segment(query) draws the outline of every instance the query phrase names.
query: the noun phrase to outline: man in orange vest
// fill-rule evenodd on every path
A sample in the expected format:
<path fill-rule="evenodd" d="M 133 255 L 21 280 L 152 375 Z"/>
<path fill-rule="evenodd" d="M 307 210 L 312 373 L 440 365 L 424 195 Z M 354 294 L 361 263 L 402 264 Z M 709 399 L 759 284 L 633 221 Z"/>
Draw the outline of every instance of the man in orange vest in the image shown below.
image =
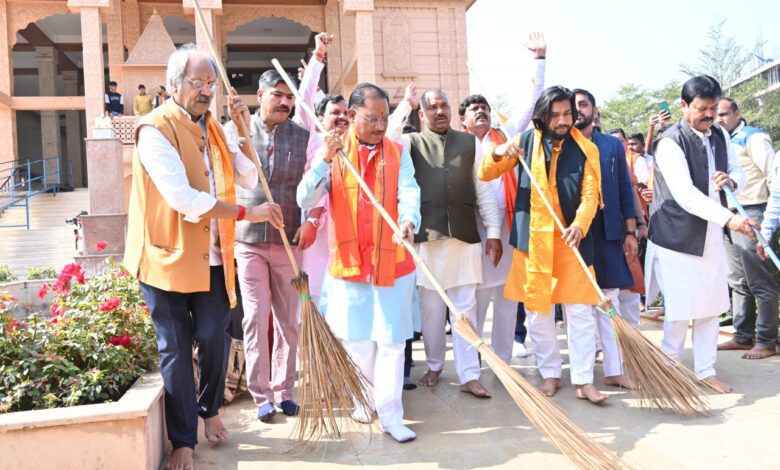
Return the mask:
<path fill-rule="evenodd" d="M 277 226 L 283 225 L 279 206 L 267 204 L 246 208 L 235 203 L 235 184 L 250 188 L 257 184 L 257 167 L 244 156 L 249 150 L 244 143 L 240 149 L 227 144 L 221 125 L 207 112 L 218 86 L 215 62 L 192 43 L 175 50 L 169 61 L 166 75 L 174 96 L 141 120 L 136 132 L 126 246 L 124 262 L 128 271 L 139 280 L 143 296 L 149 308 L 157 337 L 161 371 L 165 388 L 165 406 L 167 433 L 174 450 L 164 468 L 192 469 L 193 449 L 197 442 L 198 416 L 204 418 L 206 439 L 210 442 L 225 441 L 228 433 L 217 413 L 222 402 L 230 341 L 227 329 L 230 308 L 236 305 L 233 246 L 236 220 L 268 221 Z M 238 98 L 230 101 L 230 114 L 233 119 L 248 119 L 247 107 Z M 192 342 L 198 343 L 199 391 L 193 383 Z"/>
<path fill-rule="evenodd" d="M 387 211 L 399 224 L 406 239 L 412 244 L 420 223 L 420 189 L 414 177 L 414 166 L 408 152 L 385 136 L 389 113 L 389 97 L 385 91 L 371 83 L 361 83 L 353 91 L 349 100 L 349 116 L 351 127 L 342 135 L 335 129 L 325 136 L 326 145 L 319 151 L 298 187 L 297 202 L 304 210 L 312 207 L 326 194 L 329 198 L 329 266 L 322 286 L 320 307 L 335 335 L 341 339 L 353 359 L 374 387 L 374 404 L 383 429 L 397 441 L 404 442 L 415 438 L 417 434 L 403 424 L 402 389 L 405 341 L 413 336 L 412 318 L 419 305 L 415 297 L 416 287 L 415 264 L 410 254 L 400 245 L 400 241 L 360 188 L 357 181 L 335 153 L 342 147 L 347 157 L 360 172 L 363 179 Z M 352 416 L 359 421 L 370 422 L 374 411 L 357 409 Z"/>

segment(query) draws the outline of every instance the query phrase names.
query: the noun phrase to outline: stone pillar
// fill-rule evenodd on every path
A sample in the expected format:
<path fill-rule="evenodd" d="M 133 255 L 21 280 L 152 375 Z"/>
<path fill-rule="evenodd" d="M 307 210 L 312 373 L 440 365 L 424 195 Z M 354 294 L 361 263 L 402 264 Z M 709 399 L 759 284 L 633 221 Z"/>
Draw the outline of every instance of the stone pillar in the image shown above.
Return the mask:
<path fill-rule="evenodd" d="M 0 3 L 0 47 L 0 92 L 8 97 L 13 96 L 13 68 L 10 42 L 9 44 L 7 1 L 3 0 Z M 17 160 L 16 124 L 15 113 L 10 107 L 0 104 L 0 170 L 3 162 L 13 161 Z"/>
<path fill-rule="evenodd" d="M 343 11 L 345 16 L 355 16 L 355 44 L 356 56 L 357 82 L 375 82 L 376 78 L 374 43 L 373 20 L 374 3 L 373 0 L 344 0 L 343 5 Z"/>
<path fill-rule="evenodd" d="M 79 111 L 76 110 L 64 111 L 66 124 L 66 143 L 64 157 L 70 162 L 73 172 L 73 186 L 78 187 L 86 186 L 87 182 L 87 176 L 84 172 L 84 168 L 82 156 L 82 138 L 80 122 Z M 67 96 L 79 96 L 79 90 L 78 71 L 63 71 L 62 75 L 64 86 L 64 94 Z"/>
<path fill-rule="evenodd" d="M 53 157 L 59 158 L 60 166 L 56 159 L 46 160 L 47 184 L 55 184 L 58 179 L 57 171 L 60 170 L 60 182 L 64 182 L 64 172 L 62 166 L 62 152 L 60 136 L 60 125 L 59 112 L 52 110 L 40 111 L 42 146 L 42 157 L 46 159 Z M 38 66 L 39 96 L 57 96 L 57 81 L 58 77 L 57 68 L 58 60 L 57 51 L 51 46 L 35 47 Z"/>
<path fill-rule="evenodd" d="M 210 36 L 214 44 L 216 51 L 221 51 L 218 15 L 222 14 L 222 0 L 203 0 L 199 2 L 204 19 L 206 29 L 203 28 L 197 18 L 195 18 L 196 42 L 199 48 L 210 54 L 207 37 Z M 209 109 L 214 116 L 218 118 L 223 115 L 226 102 L 225 91 L 220 83 L 220 88 L 213 100 Z M 186 13 L 196 14 L 191 0 L 183 0 L 183 8 Z M 224 58 L 220 57 L 215 59 L 221 61 L 224 65 Z M 219 74 L 215 77 L 221 82 Z"/>
<path fill-rule="evenodd" d="M 91 138 L 95 119 L 103 115 L 105 107 L 104 102 L 105 88 L 103 50 L 103 44 L 101 30 L 101 23 L 99 7 L 108 7 L 112 4 L 110 0 L 96 0 L 92 1 L 78 0 L 68 0 L 68 7 L 77 8 L 80 14 L 81 22 L 81 32 L 83 48 L 83 63 L 86 117 L 88 134 Z"/>
<path fill-rule="evenodd" d="M 115 0 L 106 15 L 107 32 L 108 54 L 109 75 L 112 77 L 116 76 L 116 67 L 122 65 L 125 59 L 125 50 L 123 28 L 122 1 Z"/>

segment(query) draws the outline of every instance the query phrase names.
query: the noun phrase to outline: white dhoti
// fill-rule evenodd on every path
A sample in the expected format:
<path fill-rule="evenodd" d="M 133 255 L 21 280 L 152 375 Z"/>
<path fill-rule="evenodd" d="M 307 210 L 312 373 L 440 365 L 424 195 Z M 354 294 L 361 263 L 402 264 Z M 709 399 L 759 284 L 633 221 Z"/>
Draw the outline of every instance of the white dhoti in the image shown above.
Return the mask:
<path fill-rule="evenodd" d="M 493 307 L 491 345 L 496 354 L 504 361 L 509 363 L 513 348 L 515 327 L 517 320 L 517 302 L 503 298 L 504 284 L 497 286 L 476 289 L 476 296 L 477 332 L 483 333 L 488 307 L 492 301 Z"/>
<path fill-rule="evenodd" d="M 640 313 L 641 295 L 628 289 L 620 289 L 618 297 L 619 303 L 618 311 L 621 317 L 627 321 L 628 323 L 636 328 L 640 328 Z"/>
<path fill-rule="evenodd" d="M 576 385 L 593 384 L 594 361 L 596 350 L 595 339 L 597 328 L 592 305 L 576 304 L 564 304 L 564 311 L 568 342 L 572 383 Z M 554 307 L 547 313 L 529 311 L 528 320 L 529 333 L 537 361 L 537 366 L 543 378 L 560 378 L 563 363 L 556 333 Z"/>

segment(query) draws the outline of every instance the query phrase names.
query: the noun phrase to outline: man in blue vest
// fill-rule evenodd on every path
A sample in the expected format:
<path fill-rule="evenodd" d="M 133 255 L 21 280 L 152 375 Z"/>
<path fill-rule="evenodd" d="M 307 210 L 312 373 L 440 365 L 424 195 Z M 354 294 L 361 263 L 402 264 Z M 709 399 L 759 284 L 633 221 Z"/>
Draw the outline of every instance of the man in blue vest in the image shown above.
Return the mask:
<path fill-rule="evenodd" d="M 732 308 L 735 331 L 733 339 L 718 346 L 718 350 L 744 350 L 743 359 L 763 359 L 774 355 L 778 332 L 778 286 L 772 278 L 774 268 L 770 261 L 760 259 L 756 251 L 757 241 L 740 234 L 733 234 L 731 242 L 726 245 L 728 257 L 728 278 L 732 293 Z M 738 202 L 742 205 L 750 217 L 760 224 L 766 207 L 772 180 L 772 166 L 775 155 L 771 139 L 765 131 L 748 125 L 739 110 L 737 103 L 728 97 L 719 101 L 717 123 L 729 132 L 741 166 L 747 177 L 746 185 L 737 197 Z"/>
<path fill-rule="evenodd" d="M 724 228 L 752 235 L 751 226 L 757 227 L 756 222 L 727 210 L 725 195 L 721 188 L 726 185 L 735 191 L 744 187 L 746 178 L 726 132 L 714 124 L 722 88 L 714 78 L 704 75 L 692 78 L 684 84 L 681 91 L 683 118 L 663 133 L 656 147 L 654 167 L 654 187 L 646 262 L 647 298 L 655 298 L 659 291 L 663 291 L 665 306 L 663 350 L 673 358 L 680 361 L 689 323 L 693 320 L 694 371 L 701 382 L 721 393 L 731 393 L 731 387 L 716 376 L 715 367 L 720 314 L 728 310 L 729 304 L 724 237 Z"/>
<path fill-rule="evenodd" d="M 635 258 L 638 254 L 638 236 L 636 228 L 636 213 L 631 182 L 622 143 L 614 136 L 593 131 L 593 118 L 596 107 L 595 97 L 587 90 L 573 89 L 578 114 L 575 125 L 586 138 L 590 138 L 598 148 L 601 167 L 601 189 L 604 206 L 598 210 L 591 226 L 594 245 L 594 254 L 593 263 L 598 283 L 604 293 L 610 297 L 615 308 L 620 311 L 620 289 L 631 288 L 634 283 L 626 258 Z M 621 355 L 613 333 L 610 318 L 594 309 L 602 349 L 604 353 L 603 365 L 605 384 L 632 389 L 633 385 L 629 378 L 623 374 Z"/>

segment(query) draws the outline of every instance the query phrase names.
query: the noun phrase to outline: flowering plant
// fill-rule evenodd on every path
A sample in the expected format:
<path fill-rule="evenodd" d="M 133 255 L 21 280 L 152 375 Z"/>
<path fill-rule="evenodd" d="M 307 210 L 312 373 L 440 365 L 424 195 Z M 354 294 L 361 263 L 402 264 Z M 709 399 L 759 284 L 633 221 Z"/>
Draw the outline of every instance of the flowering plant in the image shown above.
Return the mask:
<path fill-rule="evenodd" d="M 113 264 L 101 274 L 88 278 L 79 264 L 69 264 L 62 269 L 52 286 L 44 285 L 39 293 L 41 297 L 50 289 L 56 294 L 48 314 L 33 314 L 22 320 L 6 318 L 0 321 L 0 412 L 69 406 L 118 400 L 138 377 L 157 364 L 157 348 L 151 319 L 140 293 L 138 282 L 121 267 Z"/>

